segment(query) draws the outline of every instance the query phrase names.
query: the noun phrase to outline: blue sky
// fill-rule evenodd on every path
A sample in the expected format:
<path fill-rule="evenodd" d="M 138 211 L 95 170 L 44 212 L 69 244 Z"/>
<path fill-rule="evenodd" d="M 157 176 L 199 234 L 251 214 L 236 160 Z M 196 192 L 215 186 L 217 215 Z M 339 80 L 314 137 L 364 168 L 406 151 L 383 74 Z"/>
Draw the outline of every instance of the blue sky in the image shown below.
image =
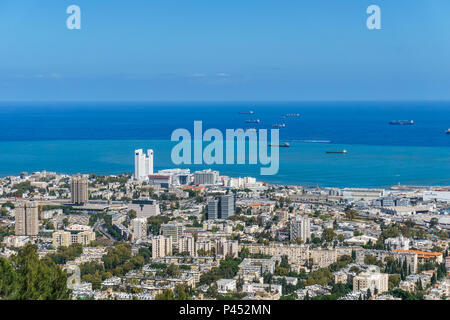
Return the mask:
<path fill-rule="evenodd" d="M 122 1 L 100 0 L 0 0 L 0 101 L 97 100 L 167 100 L 174 101 L 197 100 L 422 100 L 450 100 L 450 0 L 394 0 L 238 0 L 138 0 Z M 382 30 L 371 31 L 366 28 L 366 9 L 371 3 L 381 6 Z M 80 5 L 82 12 L 82 30 L 68 30 L 66 26 L 66 8 L 72 4 Z"/>

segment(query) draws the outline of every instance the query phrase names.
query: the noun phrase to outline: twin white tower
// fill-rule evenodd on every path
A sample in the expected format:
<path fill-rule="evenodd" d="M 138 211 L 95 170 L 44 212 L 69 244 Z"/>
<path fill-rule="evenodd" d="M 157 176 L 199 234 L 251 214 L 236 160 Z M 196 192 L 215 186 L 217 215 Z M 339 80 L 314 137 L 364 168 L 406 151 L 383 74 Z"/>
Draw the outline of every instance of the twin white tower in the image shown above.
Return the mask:
<path fill-rule="evenodd" d="M 153 151 L 152 149 L 148 149 L 146 155 L 141 148 L 137 150 L 135 150 L 135 171 L 134 175 L 135 179 L 140 180 L 146 180 L 148 179 L 148 175 L 152 175 L 153 173 Z"/>

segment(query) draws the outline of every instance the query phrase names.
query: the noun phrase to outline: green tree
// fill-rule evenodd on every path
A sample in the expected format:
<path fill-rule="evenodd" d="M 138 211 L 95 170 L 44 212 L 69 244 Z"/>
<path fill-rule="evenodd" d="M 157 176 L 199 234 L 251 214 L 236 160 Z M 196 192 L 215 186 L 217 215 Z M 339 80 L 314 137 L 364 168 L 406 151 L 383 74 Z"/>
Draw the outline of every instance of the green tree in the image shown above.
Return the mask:
<path fill-rule="evenodd" d="M 168 289 L 163 291 L 163 292 L 155 296 L 155 300 L 191 300 L 192 296 L 192 292 L 191 288 L 185 285 L 177 285 L 174 289 L 173 291 Z"/>
<path fill-rule="evenodd" d="M 13 299 L 17 295 L 18 287 L 18 276 L 14 269 L 9 261 L 4 258 L 0 258 L 0 299 Z"/>
<path fill-rule="evenodd" d="M 331 242 L 335 239 L 337 235 L 332 228 L 327 228 L 323 230 L 322 239 L 323 241 L 327 242 Z"/>
<path fill-rule="evenodd" d="M 281 259 L 280 264 L 275 266 L 275 275 L 282 276 L 286 276 L 289 274 L 290 270 L 290 265 L 289 265 L 287 256 L 282 256 Z"/>
<path fill-rule="evenodd" d="M 356 261 L 356 251 L 354 250 L 352 250 L 351 255 L 352 260 L 355 261 Z"/>
<path fill-rule="evenodd" d="M 401 279 L 400 275 L 396 274 L 390 274 L 388 278 L 388 286 L 389 290 L 391 290 L 398 286 L 401 280 Z"/>
<path fill-rule="evenodd" d="M 433 227 L 437 226 L 438 222 L 438 219 L 436 218 L 432 218 L 430 221 L 430 228 L 435 228 Z"/>
<path fill-rule="evenodd" d="M 376 265 L 382 267 L 383 267 L 383 263 L 379 260 L 377 260 L 375 256 L 371 255 L 366 255 L 364 258 L 364 263 L 368 265 Z"/>
<path fill-rule="evenodd" d="M 344 211 L 344 212 L 347 219 L 352 220 L 358 215 L 357 211 L 353 209 L 349 208 Z"/>
<path fill-rule="evenodd" d="M 7 216 L 8 214 L 8 210 L 6 208 L 2 207 L 0 210 L 0 216 Z"/>
<path fill-rule="evenodd" d="M 432 285 L 436 284 L 437 280 L 436 275 L 434 272 L 431 278 L 431 285 Z"/>
<path fill-rule="evenodd" d="M 29 244 L 20 249 L 17 254 L 12 256 L 8 262 L 6 259 L 0 259 L 0 298 L 6 299 L 25 300 L 57 300 L 70 298 L 70 292 L 66 287 L 67 277 L 66 273 L 49 258 L 39 259 L 36 246 Z"/>
<path fill-rule="evenodd" d="M 137 214 L 135 210 L 132 209 L 128 211 L 128 216 L 131 220 L 132 219 L 136 218 Z"/>
<path fill-rule="evenodd" d="M 422 296 L 420 295 L 416 295 L 407 291 L 397 288 L 396 289 L 390 290 L 389 293 L 395 297 L 401 298 L 403 300 L 421 300 L 422 298 Z"/>
<path fill-rule="evenodd" d="M 246 258 L 248 258 L 250 256 L 250 252 L 249 249 L 244 247 L 244 249 L 243 247 L 239 253 L 239 257 L 243 259 Z"/>
<path fill-rule="evenodd" d="M 336 219 L 335 221 L 334 219 L 333 224 L 333 228 L 334 230 L 338 229 L 339 226 Z"/>
<path fill-rule="evenodd" d="M 4 208 L 9 207 L 10 209 L 14 209 L 15 208 L 14 204 L 8 201 L 9 202 L 7 202 L 1 205 L 3 206 L 0 207 Z"/>
<path fill-rule="evenodd" d="M 150 249 L 148 248 L 139 248 L 138 254 L 144 258 L 145 263 L 148 263 L 150 261 L 152 254 Z"/>
<path fill-rule="evenodd" d="M 131 245 L 128 243 L 119 243 L 112 247 L 108 248 L 107 254 L 102 257 L 102 261 L 104 262 L 104 266 L 106 271 L 110 271 L 113 275 L 120 276 L 133 269 L 134 267 L 134 263 L 130 261 L 131 257 Z"/>
<path fill-rule="evenodd" d="M 229 279 L 234 277 L 237 273 L 239 269 L 239 265 L 242 260 L 237 258 L 233 259 L 226 259 L 221 261 L 219 267 L 214 267 L 209 271 L 200 276 L 199 286 L 200 285 L 208 284 L 209 285 L 218 280 L 222 278 L 226 278 Z"/>
<path fill-rule="evenodd" d="M 171 290 L 167 289 L 162 292 L 163 293 L 158 294 L 155 296 L 155 300 L 176 300 L 174 292 Z"/>

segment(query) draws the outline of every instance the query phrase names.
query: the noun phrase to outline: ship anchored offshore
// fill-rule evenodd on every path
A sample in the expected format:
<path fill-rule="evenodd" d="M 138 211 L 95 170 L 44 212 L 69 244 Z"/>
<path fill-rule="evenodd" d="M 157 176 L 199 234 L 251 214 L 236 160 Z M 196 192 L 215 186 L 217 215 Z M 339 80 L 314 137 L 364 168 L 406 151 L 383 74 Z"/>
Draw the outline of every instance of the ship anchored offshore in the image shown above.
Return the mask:
<path fill-rule="evenodd" d="M 414 120 L 393 120 L 395 121 L 390 121 L 389 124 L 392 125 L 412 125 L 414 124 Z"/>

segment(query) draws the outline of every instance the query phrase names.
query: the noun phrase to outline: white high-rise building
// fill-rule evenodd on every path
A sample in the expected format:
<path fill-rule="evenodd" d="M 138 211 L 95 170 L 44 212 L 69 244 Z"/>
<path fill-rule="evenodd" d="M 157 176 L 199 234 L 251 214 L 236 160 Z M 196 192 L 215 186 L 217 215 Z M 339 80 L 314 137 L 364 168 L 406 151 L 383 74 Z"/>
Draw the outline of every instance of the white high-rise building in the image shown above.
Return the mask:
<path fill-rule="evenodd" d="M 133 229 L 133 233 L 132 235 L 133 241 L 137 241 L 138 240 L 146 237 L 147 235 L 147 219 L 143 218 L 136 218 L 131 221 L 132 223 Z"/>
<path fill-rule="evenodd" d="M 134 175 L 135 179 L 140 180 L 145 180 L 149 177 L 147 176 L 153 174 L 153 151 L 152 149 L 148 149 L 146 155 L 141 148 L 137 150 L 135 150 L 135 171 Z"/>
<path fill-rule="evenodd" d="M 297 216 L 291 221 L 290 226 L 290 239 L 295 242 L 299 237 L 301 241 L 306 242 L 306 241 L 311 239 L 310 226 L 310 221 L 309 217 L 305 215 L 306 216 Z"/>
<path fill-rule="evenodd" d="M 219 172 L 217 171 L 213 171 L 210 169 L 205 169 L 207 170 L 198 171 L 194 172 L 194 184 L 197 185 L 214 185 L 218 183 L 219 181 Z"/>

